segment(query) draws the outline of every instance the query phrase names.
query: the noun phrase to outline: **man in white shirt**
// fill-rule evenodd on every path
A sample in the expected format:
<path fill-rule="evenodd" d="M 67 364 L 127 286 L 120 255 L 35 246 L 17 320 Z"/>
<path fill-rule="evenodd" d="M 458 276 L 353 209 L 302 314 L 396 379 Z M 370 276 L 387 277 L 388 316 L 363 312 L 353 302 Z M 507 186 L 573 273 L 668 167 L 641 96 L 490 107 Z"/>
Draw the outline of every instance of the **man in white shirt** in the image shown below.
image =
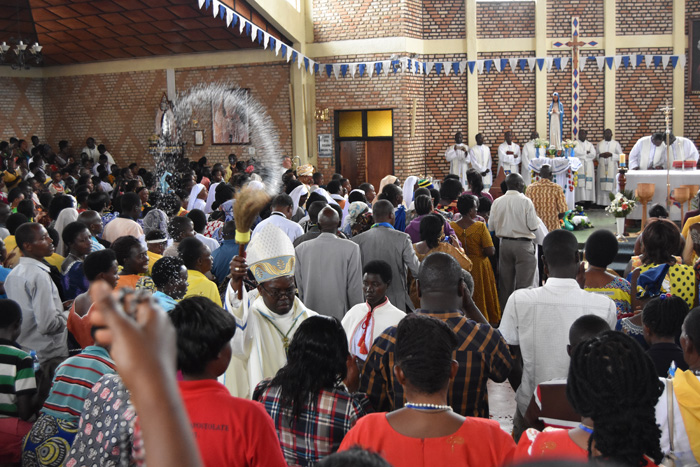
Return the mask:
<path fill-rule="evenodd" d="M 664 133 L 654 133 L 653 135 L 640 138 L 634 146 L 629 155 L 629 170 L 658 170 L 665 169 L 666 163 L 666 146 L 664 142 Z"/>
<path fill-rule="evenodd" d="M 466 177 L 466 173 L 468 169 L 468 155 L 469 149 L 467 145 L 463 144 L 463 136 L 461 132 L 457 132 L 454 137 L 455 143 L 446 150 L 445 157 L 448 162 L 450 162 L 450 166 L 449 173 L 458 176 L 463 186 L 467 186 Z"/>
<path fill-rule="evenodd" d="M 272 211 L 269 217 L 260 222 L 253 231 L 251 237 L 252 238 L 267 224 L 275 225 L 279 228 L 289 237 L 292 244 L 295 239 L 304 233 L 300 225 L 291 221 L 293 206 L 293 200 L 288 194 L 279 194 L 273 199 L 271 207 Z"/>
<path fill-rule="evenodd" d="M 92 161 L 96 164 L 99 162 L 99 157 L 100 153 L 95 143 L 95 138 L 89 137 L 86 141 L 86 146 L 82 149 L 81 153 L 84 153 L 88 155 Z"/>
<path fill-rule="evenodd" d="M 493 183 L 493 176 L 491 171 L 492 163 L 490 148 L 484 144 L 484 139 L 483 134 L 480 133 L 475 136 L 476 144 L 469 151 L 469 162 L 473 168 L 481 174 L 483 179 L 484 191 L 489 191 Z"/>
<path fill-rule="evenodd" d="M 578 172 L 578 186 L 576 190 L 575 198 L 576 202 L 583 201 L 589 203 L 596 201 L 595 192 L 595 171 L 594 162 L 596 158 L 596 150 L 593 144 L 587 140 L 587 130 L 581 129 L 579 133 L 579 138 L 574 149 L 574 155 L 580 159 L 582 165 Z"/>
<path fill-rule="evenodd" d="M 130 235 L 140 240 L 144 240 L 144 234 L 142 228 L 136 221 L 140 218 L 142 210 L 142 204 L 139 195 L 132 192 L 127 192 L 121 198 L 121 208 L 119 216 L 108 223 L 104 229 L 102 238 L 111 243 L 121 237 Z"/>
<path fill-rule="evenodd" d="M 619 157 L 622 152 L 621 146 L 617 141 L 612 139 L 613 134 L 611 129 L 604 129 L 604 138 L 598 145 L 598 154 L 596 158 L 598 162 L 597 189 L 596 204 L 606 206 L 610 204 L 609 194 L 615 189 L 615 182 L 619 161 Z"/>
<path fill-rule="evenodd" d="M 498 152 L 498 162 L 497 177 L 502 167 L 506 176 L 511 173 L 519 173 L 519 165 L 521 161 L 521 150 L 519 145 L 513 142 L 511 131 L 506 131 L 504 136 L 506 141 L 499 145 Z"/>
<path fill-rule="evenodd" d="M 493 203 L 489 220 L 489 228 L 501 239 L 499 255 L 499 299 L 502 310 L 514 290 L 533 286 L 537 262 L 534 243 L 535 233 L 539 226 L 539 221 L 532 201 L 523 194 L 524 184 L 522 177 L 516 173 L 512 173 L 506 177 L 506 183 L 508 190 L 505 195 L 498 198 Z"/>
<path fill-rule="evenodd" d="M 521 167 L 520 172 L 525 184 L 528 185 L 531 183 L 531 171 L 529 167 L 529 162 L 533 159 L 538 158 L 537 149 L 535 146 L 535 140 L 539 138 L 539 135 L 537 131 L 531 131 L 531 139 L 523 147 L 521 158 Z"/>
<path fill-rule="evenodd" d="M 669 136 L 669 143 L 670 145 L 667 149 L 668 163 L 672 169 L 675 168 L 680 168 L 680 162 L 691 161 L 695 162 L 692 168 L 696 167 L 699 155 L 696 146 L 690 139 L 680 136 L 676 137 L 672 132 Z M 674 167 L 674 162 L 678 162 L 679 167 Z"/>
<path fill-rule="evenodd" d="M 517 409 L 514 418 L 514 437 L 517 441 L 527 427 L 523 417 L 537 384 L 554 379 L 567 377 L 570 358 L 567 354 L 568 332 L 573 322 L 581 316 L 588 314 L 600 315 L 613 329 L 616 323 L 616 308 L 614 302 L 604 295 L 583 291 L 576 277 L 582 273 L 577 239 L 571 232 L 561 229 L 548 233 L 543 244 L 545 271 L 548 276 L 546 284 L 538 288 L 518 290 L 513 293 L 505 308 L 499 330 L 511 348 L 511 352 L 522 366 L 522 373 L 515 371 L 511 374 L 510 383 L 516 390 Z"/>

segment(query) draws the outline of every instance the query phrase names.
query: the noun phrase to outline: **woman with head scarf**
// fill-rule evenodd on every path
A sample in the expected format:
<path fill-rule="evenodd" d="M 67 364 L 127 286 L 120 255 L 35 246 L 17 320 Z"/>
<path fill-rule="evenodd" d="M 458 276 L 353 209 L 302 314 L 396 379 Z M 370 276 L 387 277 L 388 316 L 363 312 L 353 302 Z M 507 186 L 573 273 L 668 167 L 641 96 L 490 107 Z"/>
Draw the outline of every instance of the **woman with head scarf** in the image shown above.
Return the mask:
<path fill-rule="evenodd" d="M 404 183 L 403 187 L 404 203 L 410 211 L 413 199 L 413 195 L 415 190 L 415 186 L 419 179 L 417 176 L 409 176 Z"/>
<path fill-rule="evenodd" d="M 167 232 L 168 219 L 166 215 L 162 210 L 154 208 L 147 213 L 143 219 L 143 225 L 142 225 L 145 236 L 151 231 L 156 230 Z"/>
<path fill-rule="evenodd" d="M 188 200 L 187 211 L 190 211 L 194 209 L 198 209 L 204 211 L 206 205 L 206 201 L 208 196 L 208 192 L 206 188 L 203 184 L 199 183 L 192 186 L 189 196 Z"/>
<path fill-rule="evenodd" d="M 307 186 L 303 184 L 299 184 L 299 185 L 291 191 L 290 195 L 293 201 L 292 219 L 294 222 L 298 222 L 304 217 L 306 213 L 303 206 L 307 199 L 309 194 L 309 190 Z"/>
<path fill-rule="evenodd" d="M 75 208 L 71 207 L 72 208 L 65 208 L 61 211 L 57 218 L 54 228 L 59 234 L 59 241 L 56 247 L 56 252 L 60 255 L 65 257 L 67 253 L 66 249 L 66 245 L 62 238 L 62 234 L 65 227 L 69 224 L 73 222 L 77 221 L 79 214 Z"/>
<path fill-rule="evenodd" d="M 398 179 L 393 175 L 387 175 L 380 181 L 379 190 L 378 188 L 377 193 L 381 193 L 386 185 L 390 184 L 394 184 Z M 380 198 L 376 197 L 373 202 L 373 205 Z"/>

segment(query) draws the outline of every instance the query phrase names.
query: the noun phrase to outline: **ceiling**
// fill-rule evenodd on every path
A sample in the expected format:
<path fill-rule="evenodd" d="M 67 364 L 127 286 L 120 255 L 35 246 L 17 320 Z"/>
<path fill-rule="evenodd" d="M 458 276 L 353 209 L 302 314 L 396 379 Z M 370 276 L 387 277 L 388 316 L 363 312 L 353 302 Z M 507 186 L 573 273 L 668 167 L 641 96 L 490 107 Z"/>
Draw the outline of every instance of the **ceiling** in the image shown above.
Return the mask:
<path fill-rule="evenodd" d="M 14 45 L 18 39 L 30 44 L 38 41 L 43 48 L 44 65 L 61 65 L 143 57 L 262 48 L 259 44 L 240 34 L 238 24 L 227 28 L 223 19 L 213 18 L 211 8 L 200 11 L 196 0 L 0 0 L 0 41 Z M 266 32 L 286 43 L 291 43 L 243 0 L 226 0 L 222 2 Z"/>

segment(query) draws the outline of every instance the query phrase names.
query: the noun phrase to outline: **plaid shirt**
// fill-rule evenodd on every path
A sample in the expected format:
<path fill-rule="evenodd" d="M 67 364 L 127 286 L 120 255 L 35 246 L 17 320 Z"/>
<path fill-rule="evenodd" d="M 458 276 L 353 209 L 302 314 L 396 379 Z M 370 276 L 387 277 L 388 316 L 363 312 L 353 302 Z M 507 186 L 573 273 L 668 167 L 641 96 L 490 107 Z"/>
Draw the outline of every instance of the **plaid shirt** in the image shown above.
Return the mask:
<path fill-rule="evenodd" d="M 297 421 L 294 423 L 291 405 L 281 402 L 281 390 L 280 386 L 268 387 L 270 380 L 263 380 L 255 389 L 253 399 L 260 402 L 273 419 L 285 459 L 290 466 L 312 466 L 322 458 L 336 452 L 347 432 L 356 424 L 357 420 L 369 412 L 369 402 L 365 394 L 349 394 L 342 386 L 333 390 L 322 390 L 314 400 L 310 396 Z"/>
<path fill-rule="evenodd" d="M 498 331 L 486 324 L 480 324 L 468 319 L 459 311 L 420 311 L 443 321 L 455 332 L 458 342 L 455 358 L 459 365 L 456 376 L 450 384 L 448 395 L 448 402 L 456 413 L 467 416 L 489 417 L 487 382 L 489 378 L 496 382 L 504 382 L 513 367 L 513 360 L 506 342 Z M 369 353 L 361 376 L 360 391 L 367 394 L 374 409 L 379 412 L 391 411 L 404 407 L 405 400 L 402 387 L 395 378 L 393 373 L 397 327 L 393 326 L 384 331 L 375 341 Z"/>

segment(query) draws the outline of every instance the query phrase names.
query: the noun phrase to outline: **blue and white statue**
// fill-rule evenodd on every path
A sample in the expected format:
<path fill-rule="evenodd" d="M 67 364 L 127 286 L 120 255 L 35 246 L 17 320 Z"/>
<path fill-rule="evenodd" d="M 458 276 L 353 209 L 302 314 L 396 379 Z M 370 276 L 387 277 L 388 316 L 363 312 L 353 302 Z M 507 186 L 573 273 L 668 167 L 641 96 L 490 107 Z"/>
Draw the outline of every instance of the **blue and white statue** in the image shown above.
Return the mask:
<path fill-rule="evenodd" d="M 550 104 L 548 112 L 549 128 L 549 137 L 550 147 L 554 147 L 558 150 L 562 149 L 563 120 L 564 114 L 564 108 L 559 98 L 559 92 L 554 92 L 552 96 L 552 101 Z"/>

